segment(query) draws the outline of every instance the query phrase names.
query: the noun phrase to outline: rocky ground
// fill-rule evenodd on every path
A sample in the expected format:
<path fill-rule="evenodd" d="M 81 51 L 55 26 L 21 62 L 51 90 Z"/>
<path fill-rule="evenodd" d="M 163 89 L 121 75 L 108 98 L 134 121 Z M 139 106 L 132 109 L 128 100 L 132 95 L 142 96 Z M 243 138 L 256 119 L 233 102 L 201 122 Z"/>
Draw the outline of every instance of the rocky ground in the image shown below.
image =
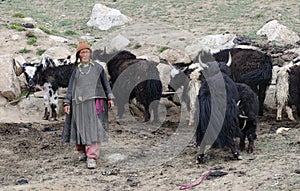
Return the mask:
<path fill-rule="evenodd" d="M 59 120 L 54 122 L 42 120 L 42 99 L 34 99 L 24 100 L 17 104 L 4 103 L 0 109 L 0 175 L 0 190 L 99 190 L 106 191 L 135 190 L 139 191 L 162 190 L 170 191 L 177 190 L 183 185 L 193 185 L 199 182 L 203 176 L 211 170 L 212 174 L 192 190 L 300 190 L 300 140 L 299 119 L 295 122 L 286 121 L 276 122 L 275 110 L 267 109 L 265 115 L 259 118 L 257 133 L 258 137 L 256 141 L 254 153 L 242 153 L 243 160 L 237 161 L 232 159 L 229 150 L 211 149 L 207 151 L 207 159 L 205 163 L 200 165 L 195 164 L 198 149 L 194 145 L 193 128 L 187 126 L 186 113 L 181 113 L 179 107 L 167 108 L 161 103 L 161 123 L 157 124 L 140 123 L 127 112 L 124 119 L 115 119 L 115 108 L 110 114 L 109 142 L 103 144 L 97 170 L 88 170 L 85 163 L 77 161 L 74 146 L 61 141 L 61 134 L 65 116 L 60 116 Z M 192 6 L 179 14 L 182 3 L 168 9 L 169 16 L 164 15 L 158 19 L 146 16 L 147 5 L 139 12 L 135 11 L 129 12 L 134 19 L 133 23 L 106 33 L 100 33 L 84 28 L 83 32 L 91 32 L 93 40 L 98 41 L 101 47 L 107 40 L 121 33 L 133 41 L 128 49 L 139 55 L 157 55 L 161 46 L 183 47 L 192 42 L 197 35 L 210 34 L 217 34 L 221 32 L 236 32 L 240 34 L 247 33 L 254 28 L 253 22 L 260 21 L 260 26 L 268 19 L 276 17 L 286 10 L 293 16 L 288 23 L 289 27 L 294 29 L 299 27 L 299 9 L 297 9 L 297 1 L 289 1 L 290 5 L 282 5 L 278 0 L 267 4 L 258 1 L 247 5 L 253 8 L 247 10 L 259 10 L 265 13 L 264 17 L 253 13 L 236 18 L 230 23 L 219 21 L 212 15 L 218 15 L 222 11 L 230 11 L 219 7 L 212 2 L 203 5 L 199 14 L 192 14 Z M 5 54 L 20 55 L 19 50 L 26 47 L 30 52 L 22 55 L 27 60 L 37 59 L 36 51 L 55 46 L 62 46 L 73 52 L 79 37 L 68 37 L 68 43 L 53 41 L 41 34 L 36 45 L 27 45 L 26 31 L 18 31 L 7 28 L 7 23 L 13 22 L 12 14 L 18 12 L 11 9 L 7 10 L 6 3 L 0 3 L 1 12 L 6 13 L 1 17 L 0 34 L 0 53 Z M 274 47 L 266 50 L 271 53 L 282 52 L 286 47 Z M 208 18 L 200 20 L 201 25 L 194 26 L 190 18 Z M 129 6 L 131 1 L 119 1 L 120 6 L 135 8 L 133 4 Z M 31 6 L 44 3 L 50 9 L 48 3 L 41 1 L 32 1 Z M 48 12 L 48 16 L 59 19 L 55 11 Z M 283 127 L 290 129 L 281 133 L 276 133 L 277 129 Z M 27 3 L 22 7 L 16 0 L 20 10 L 26 11 Z M 77 2 L 75 4 L 80 11 L 83 6 Z M 137 43 L 143 46 L 139 49 L 134 48 Z M 33 104 L 41 107 L 31 107 L 33 100 L 37 100 Z M 155 3 L 151 5 L 160 8 L 159 4 Z M 62 5 L 60 0 L 54 7 Z M 161 5 L 173 4 L 168 1 Z M 277 60 L 279 65 L 283 62 Z M 76 24 L 76 29 L 81 28 Z M 80 18 L 78 23 L 84 19 Z"/>

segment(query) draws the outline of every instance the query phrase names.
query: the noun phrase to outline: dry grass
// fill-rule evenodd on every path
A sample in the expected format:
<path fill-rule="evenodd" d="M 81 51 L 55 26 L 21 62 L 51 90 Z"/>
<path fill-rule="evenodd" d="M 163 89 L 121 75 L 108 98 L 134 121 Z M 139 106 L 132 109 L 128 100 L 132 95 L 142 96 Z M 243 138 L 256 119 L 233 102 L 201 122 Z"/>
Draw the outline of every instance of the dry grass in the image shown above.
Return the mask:
<path fill-rule="evenodd" d="M 106 5 L 111 8 L 115 8 L 119 10 L 124 14 L 134 19 L 134 22 L 149 23 L 157 23 L 161 25 L 166 25 L 173 26 L 181 30 L 186 30 L 201 35 L 225 33 L 234 33 L 243 36 L 248 36 L 254 38 L 258 38 L 255 34 L 257 30 L 269 20 L 277 18 L 280 22 L 300 34 L 300 5 L 297 0 L 283 1 L 267 0 L 225 1 L 216 0 L 208 1 L 186 0 L 187 1 L 169 0 L 136 1 L 132 0 L 103 1 L 87 0 L 83 1 L 77 0 L 54 0 L 50 1 L 42 0 L 8 0 L 0 3 L 2 19 L 11 20 L 14 14 L 20 13 L 28 17 L 32 17 L 37 21 L 38 25 L 49 29 L 54 33 L 64 36 L 66 31 L 73 31 L 81 35 L 88 33 L 95 35 L 103 35 L 114 30 L 119 30 L 118 26 L 108 31 L 100 31 L 87 27 L 86 23 L 89 19 L 93 7 L 95 3 L 101 3 Z"/>

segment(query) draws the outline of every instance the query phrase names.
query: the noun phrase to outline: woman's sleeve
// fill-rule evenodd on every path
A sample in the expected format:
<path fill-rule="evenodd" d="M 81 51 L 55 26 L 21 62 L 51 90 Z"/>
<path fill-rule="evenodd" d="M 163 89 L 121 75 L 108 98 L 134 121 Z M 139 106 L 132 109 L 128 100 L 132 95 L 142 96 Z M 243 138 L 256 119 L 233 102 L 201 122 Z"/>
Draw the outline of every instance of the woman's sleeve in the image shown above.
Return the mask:
<path fill-rule="evenodd" d="M 66 96 L 63 102 L 63 104 L 64 106 L 69 105 L 71 104 L 72 98 L 72 94 L 74 79 L 75 79 L 76 69 L 74 69 L 74 71 L 72 73 L 71 77 L 70 77 L 68 86 Z"/>
<path fill-rule="evenodd" d="M 115 98 L 112 92 L 110 85 L 108 81 L 107 76 L 104 69 L 103 68 L 101 72 L 102 84 L 108 99 L 110 100 L 115 99 Z"/>

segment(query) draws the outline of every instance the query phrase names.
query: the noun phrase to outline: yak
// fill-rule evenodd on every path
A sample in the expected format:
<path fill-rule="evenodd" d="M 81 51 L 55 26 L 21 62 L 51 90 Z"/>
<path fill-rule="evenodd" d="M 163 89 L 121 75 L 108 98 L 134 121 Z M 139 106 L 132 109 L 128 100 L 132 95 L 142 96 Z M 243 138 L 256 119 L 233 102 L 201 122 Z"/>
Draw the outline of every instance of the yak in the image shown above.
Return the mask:
<path fill-rule="evenodd" d="M 242 151 L 246 150 L 245 141 L 246 137 L 247 137 L 249 144 L 248 142 L 247 152 L 251 154 L 254 150 L 254 141 L 257 137 L 256 131 L 257 127 L 257 121 L 259 106 L 257 95 L 254 92 L 247 84 L 240 83 L 236 83 L 239 95 L 239 100 L 237 104 L 238 106 L 238 113 L 239 125 L 242 132 L 242 136 L 240 137 L 240 141 L 239 145 L 240 151 Z"/>
<path fill-rule="evenodd" d="M 237 103 L 239 99 L 239 95 L 237 87 L 235 83 L 227 74 L 226 63 L 216 62 L 213 58 L 209 58 L 205 63 L 208 67 L 202 71 L 202 83 L 197 98 L 198 106 L 195 113 L 196 131 L 195 133 L 197 146 L 200 146 L 200 150 L 197 159 L 197 163 L 202 163 L 204 160 L 204 151 L 206 145 L 211 145 L 214 147 L 224 147 L 226 146 L 230 148 L 235 159 L 242 159 L 235 145 L 234 137 L 241 137 L 242 135 L 241 129 L 239 128 L 238 109 Z M 199 55 L 199 62 L 202 63 L 201 58 Z M 231 62 L 230 56 L 227 65 Z"/>
<path fill-rule="evenodd" d="M 297 62 L 296 64 L 292 63 L 290 64 L 282 67 L 278 72 L 277 78 L 276 81 L 276 89 L 275 94 L 277 106 L 277 113 L 276 120 L 281 122 L 282 118 L 282 111 L 284 107 L 285 107 L 288 117 L 291 121 L 295 121 L 295 119 L 293 115 L 292 106 L 295 106 L 297 115 L 300 116 L 300 86 L 299 88 L 300 80 L 300 66 Z"/>
<path fill-rule="evenodd" d="M 149 61 L 145 59 L 138 59 L 135 55 L 128 51 L 123 50 L 116 53 L 109 59 L 107 63 L 107 67 L 113 92 L 116 98 L 115 100 L 118 110 L 118 116 L 122 118 L 124 111 L 124 107 L 126 103 L 132 104 L 139 107 L 137 108 L 142 111 L 143 115 L 142 117 L 144 122 L 149 121 L 151 117 L 150 110 L 150 106 L 153 110 L 154 116 L 154 121 L 159 122 L 158 109 L 159 105 L 157 101 L 160 100 L 162 93 L 162 84 L 160 80 L 159 73 L 155 62 Z M 132 114 L 136 114 L 131 106 L 130 110 Z"/>
<path fill-rule="evenodd" d="M 43 119 L 48 120 L 51 112 L 51 120 L 57 120 L 58 95 L 58 88 L 64 88 L 68 87 L 69 79 L 72 73 L 74 68 L 74 64 L 64 60 L 60 59 L 59 62 L 68 63 L 67 64 L 56 66 L 52 64 L 56 62 L 52 59 L 47 57 L 48 58 L 42 58 L 41 62 L 37 63 L 22 63 L 22 72 L 24 73 L 27 83 L 28 91 L 27 98 L 32 90 L 35 86 L 42 86 L 44 93 L 44 106 L 45 106 Z"/>
<path fill-rule="evenodd" d="M 230 66 L 231 72 L 230 77 L 236 82 L 244 83 L 250 86 L 253 91 L 258 95 L 259 105 L 259 115 L 262 116 L 263 114 L 264 102 L 266 95 L 266 91 L 271 82 L 272 76 L 272 61 L 271 56 L 258 50 L 250 49 L 234 48 L 229 49 L 225 49 L 213 54 L 214 57 L 217 62 L 227 62 L 228 58 L 228 53 L 232 54 L 232 62 Z"/>

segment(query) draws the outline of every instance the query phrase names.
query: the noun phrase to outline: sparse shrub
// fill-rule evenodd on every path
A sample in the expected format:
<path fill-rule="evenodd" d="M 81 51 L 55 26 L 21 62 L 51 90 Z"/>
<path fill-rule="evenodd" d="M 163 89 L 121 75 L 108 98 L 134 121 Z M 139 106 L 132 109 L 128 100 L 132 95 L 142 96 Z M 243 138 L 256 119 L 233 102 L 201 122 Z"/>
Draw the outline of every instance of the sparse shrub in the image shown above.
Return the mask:
<path fill-rule="evenodd" d="M 68 30 L 63 33 L 68 36 L 74 35 L 78 35 L 78 33 L 72 30 Z"/>
<path fill-rule="evenodd" d="M 264 17 L 262 13 L 259 13 L 255 15 L 256 20 L 257 19 L 262 18 Z"/>
<path fill-rule="evenodd" d="M 17 13 L 12 16 L 14 17 L 21 18 L 25 18 L 25 15 L 21 13 Z"/>
<path fill-rule="evenodd" d="M 22 25 L 21 23 L 11 23 L 11 25 L 7 27 L 10 29 L 13 29 L 19 31 L 25 31 L 26 30 Z"/>
<path fill-rule="evenodd" d="M 160 46 L 159 52 L 162 52 L 170 48 L 168 47 L 162 46 L 161 48 Z"/>
<path fill-rule="evenodd" d="M 35 37 L 29 37 L 27 41 L 28 46 L 29 45 L 32 45 L 36 43 L 37 42 L 37 38 Z"/>
<path fill-rule="evenodd" d="M 134 49 L 137 49 L 141 47 L 141 44 L 140 43 L 136 43 L 134 46 Z"/>
<path fill-rule="evenodd" d="M 19 49 L 19 53 L 23 54 L 28 53 L 31 51 L 25 48 L 24 48 L 20 50 Z"/>
<path fill-rule="evenodd" d="M 47 34 L 52 34 L 52 32 L 48 29 L 46 28 L 41 26 L 37 26 L 37 28 L 41 30 Z"/>
<path fill-rule="evenodd" d="M 37 55 L 41 56 L 46 50 L 37 50 L 36 55 Z"/>

